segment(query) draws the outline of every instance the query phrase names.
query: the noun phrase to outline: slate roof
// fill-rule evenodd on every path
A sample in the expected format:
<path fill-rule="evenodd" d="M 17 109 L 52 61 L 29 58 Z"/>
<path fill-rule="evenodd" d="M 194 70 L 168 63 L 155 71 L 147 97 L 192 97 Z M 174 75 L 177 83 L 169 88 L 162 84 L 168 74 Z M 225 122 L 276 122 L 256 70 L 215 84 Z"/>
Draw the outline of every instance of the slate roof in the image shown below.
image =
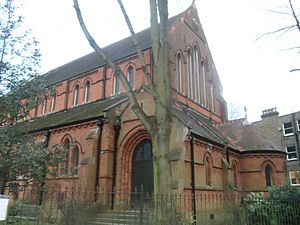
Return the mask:
<path fill-rule="evenodd" d="M 191 133 L 192 133 L 207 140 L 223 146 L 227 146 L 236 151 L 247 154 L 248 153 L 258 153 L 271 151 L 274 152 L 279 152 L 285 155 L 285 152 L 281 150 L 280 146 L 277 145 L 270 140 L 265 137 L 251 124 L 245 123 L 244 119 L 229 122 L 225 124 L 219 126 L 215 126 L 213 122 L 206 117 L 182 104 L 178 103 L 178 107 L 173 109 L 173 113 L 185 126 L 190 128 Z"/>
<path fill-rule="evenodd" d="M 46 82 L 47 86 L 50 86 L 71 78 L 75 76 L 88 73 L 107 64 L 104 61 L 96 52 L 93 52 L 84 56 L 52 70 L 45 74 L 46 78 Z M 131 39 L 131 37 L 126 37 L 128 38 L 123 39 L 108 46 L 103 48 L 104 52 L 109 56 L 115 61 L 117 61 L 130 56 L 136 54 L 135 48 Z M 146 50 L 151 48 L 151 37 L 150 28 L 144 30 L 137 33 L 136 38 L 142 51 Z M 171 27 L 173 23 L 185 13 L 184 12 L 169 19 L 168 26 Z"/>
<path fill-rule="evenodd" d="M 203 138 L 214 142 L 221 145 L 226 145 L 228 142 L 224 136 L 220 133 L 209 119 L 198 113 L 187 107 L 182 104 L 178 103 L 179 104 L 179 108 L 177 108 L 173 107 L 173 114 L 186 126 L 190 128 L 191 133 L 192 133 Z"/>
<path fill-rule="evenodd" d="M 238 149 L 241 151 L 278 151 L 283 152 L 280 146 L 278 146 L 270 140 L 268 139 L 261 133 L 259 131 L 254 125 L 250 124 L 247 123 L 244 119 L 240 119 L 240 120 L 231 121 L 225 124 L 221 125 L 219 129 L 223 134 L 230 142 L 232 144 Z"/>
<path fill-rule="evenodd" d="M 127 95 L 120 95 L 108 99 L 104 101 L 100 101 L 86 104 L 69 109 L 68 110 L 42 116 L 28 122 L 21 123 L 16 125 L 20 129 L 25 132 L 34 133 L 32 132 L 46 131 L 46 130 L 70 125 L 72 124 L 85 122 L 97 119 L 104 115 L 105 109 L 113 105 L 119 104 L 127 99 Z"/>

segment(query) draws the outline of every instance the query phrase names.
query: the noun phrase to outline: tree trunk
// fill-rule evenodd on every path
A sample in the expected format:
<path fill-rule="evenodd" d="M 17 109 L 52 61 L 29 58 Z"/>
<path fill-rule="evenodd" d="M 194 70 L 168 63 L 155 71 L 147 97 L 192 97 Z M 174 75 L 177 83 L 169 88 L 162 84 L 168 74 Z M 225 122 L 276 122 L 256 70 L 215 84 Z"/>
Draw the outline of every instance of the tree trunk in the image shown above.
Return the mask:
<path fill-rule="evenodd" d="M 152 137 L 152 143 L 153 159 L 154 181 L 154 193 L 157 194 L 162 195 L 166 195 L 170 194 L 171 188 L 171 172 L 170 163 L 168 157 L 168 150 L 170 146 L 170 137 L 171 136 L 162 134 L 165 131 L 158 130 L 158 133 Z"/>
<path fill-rule="evenodd" d="M 4 179 L 0 178 L 0 194 L 3 195 L 5 190 L 6 183 Z"/>

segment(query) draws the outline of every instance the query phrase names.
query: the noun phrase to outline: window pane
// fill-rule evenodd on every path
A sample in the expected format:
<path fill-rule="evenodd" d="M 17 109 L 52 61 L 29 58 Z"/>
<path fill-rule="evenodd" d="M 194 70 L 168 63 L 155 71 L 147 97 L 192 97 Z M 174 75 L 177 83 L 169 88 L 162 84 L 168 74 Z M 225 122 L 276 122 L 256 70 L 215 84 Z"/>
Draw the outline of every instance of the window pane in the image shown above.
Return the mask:
<path fill-rule="evenodd" d="M 288 123 L 284 123 L 283 126 L 283 131 L 284 135 L 289 135 L 293 134 L 293 126 L 291 122 L 286 122 Z"/>
<path fill-rule="evenodd" d="M 292 127 L 292 123 L 290 122 L 286 123 L 284 123 L 284 127 L 285 129 L 290 128 Z"/>
<path fill-rule="evenodd" d="M 181 55 L 179 52 L 177 55 L 177 89 L 181 94 L 183 91 L 182 76 L 182 60 Z"/>
<path fill-rule="evenodd" d="M 287 152 L 290 153 L 291 152 L 295 152 L 296 150 L 295 146 L 288 146 L 287 148 Z"/>
<path fill-rule="evenodd" d="M 87 81 L 85 87 L 85 94 L 84 101 L 87 102 L 89 101 L 90 91 L 90 81 Z"/>
<path fill-rule="evenodd" d="M 56 95 L 54 95 L 53 97 L 52 95 L 51 106 L 51 112 L 54 112 L 55 111 L 56 101 Z"/>
<path fill-rule="evenodd" d="M 292 169 L 289 173 L 290 180 L 292 185 L 300 185 L 300 175 L 299 171 L 293 170 Z"/>
<path fill-rule="evenodd" d="M 295 153 L 289 153 L 288 155 L 288 159 L 297 159 L 297 154 Z"/>
<path fill-rule="evenodd" d="M 270 166 L 268 164 L 265 169 L 265 173 L 266 185 L 267 187 L 272 186 L 272 170 Z"/>
<path fill-rule="evenodd" d="M 74 91 L 74 106 L 77 106 L 78 104 L 79 91 L 79 87 L 80 86 L 76 85 Z"/>
<path fill-rule="evenodd" d="M 127 78 L 132 89 L 134 89 L 134 69 L 131 65 L 128 69 L 127 74 Z"/>

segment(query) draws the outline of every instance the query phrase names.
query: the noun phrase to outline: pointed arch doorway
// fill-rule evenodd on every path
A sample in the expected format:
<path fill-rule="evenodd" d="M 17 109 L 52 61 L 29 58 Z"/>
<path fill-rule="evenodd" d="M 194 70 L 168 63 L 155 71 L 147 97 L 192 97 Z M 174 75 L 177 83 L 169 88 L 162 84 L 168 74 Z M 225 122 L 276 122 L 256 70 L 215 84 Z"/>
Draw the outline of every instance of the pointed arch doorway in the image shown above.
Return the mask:
<path fill-rule="evenodd" d="M 131 185 L 131 189 L 133 193 L 132 206 L 133 207 L 135 207 L 136 203 L 134 195 L 139 195 L 133 192 L 137 192 L 137 193 L 141 191 L 141 187 L 143 187 L 143 192 L 149 194 L 153 194 L 154 188 L 153 181 L 153 170 L 152 147 L 151 140 L 147 139 L 138 144 L 134 151 L 134 153 L 132 159 L 132 164 Z"/>

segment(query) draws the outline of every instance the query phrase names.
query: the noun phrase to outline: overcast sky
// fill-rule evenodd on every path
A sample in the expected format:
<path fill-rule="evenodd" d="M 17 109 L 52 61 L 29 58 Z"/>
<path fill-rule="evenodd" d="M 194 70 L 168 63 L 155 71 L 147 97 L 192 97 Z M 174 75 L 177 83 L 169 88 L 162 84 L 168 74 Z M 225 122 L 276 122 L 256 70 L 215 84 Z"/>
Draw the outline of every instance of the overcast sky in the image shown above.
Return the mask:
<path fill-rule="evenodd" d="M 220 78 L 223 86 L 223 96 L 229 105 L 233 103 L 242 109 L 246 105 L 249 122 L 260 120 L 261 111 L 272 107 L 277 107 L 278 112 L 282 115 L 300 110 L 299 88 L 300 84 L 300 72 L 289 72 L 292 68 L 300 67 L 300 58 L 295 50 L 282 50 L 300 45 L 300 32 L 290 32 L 278 38 L 278 35 L 265 36 L 257 41 L 256 39 L 264 33 L 278 29 L 293 22 L 292 18 L 284 15 L 270 12 L 267 10 L 283 11 L 288 12 L 284 6 L 289 0 L 197 0 L 196 4 L 199 16 Z M 26 19 L 26 25 L 32 29 L 33 34 L 40 42 L 42 57 L 42 71 L 46 72 L 84 55 L 92 51 L 80 29 L 72 4 L 72 0 L 24 0 L 24 15 Z M 88 28 L 102 47 L 128 36 L 129 34 L 116 0 L 79 0 Z M 148 0 L 124 0 L 124 4 L 132 21 L 135 30 L 139 31 L 149 26 L 149 17 Z M 170 16 L 178 14 L 191 5 L 192 0 L 169 0 L 170 10 Z M 300 1 L 294 0 L 298 11 L 300 14 Z"/>

